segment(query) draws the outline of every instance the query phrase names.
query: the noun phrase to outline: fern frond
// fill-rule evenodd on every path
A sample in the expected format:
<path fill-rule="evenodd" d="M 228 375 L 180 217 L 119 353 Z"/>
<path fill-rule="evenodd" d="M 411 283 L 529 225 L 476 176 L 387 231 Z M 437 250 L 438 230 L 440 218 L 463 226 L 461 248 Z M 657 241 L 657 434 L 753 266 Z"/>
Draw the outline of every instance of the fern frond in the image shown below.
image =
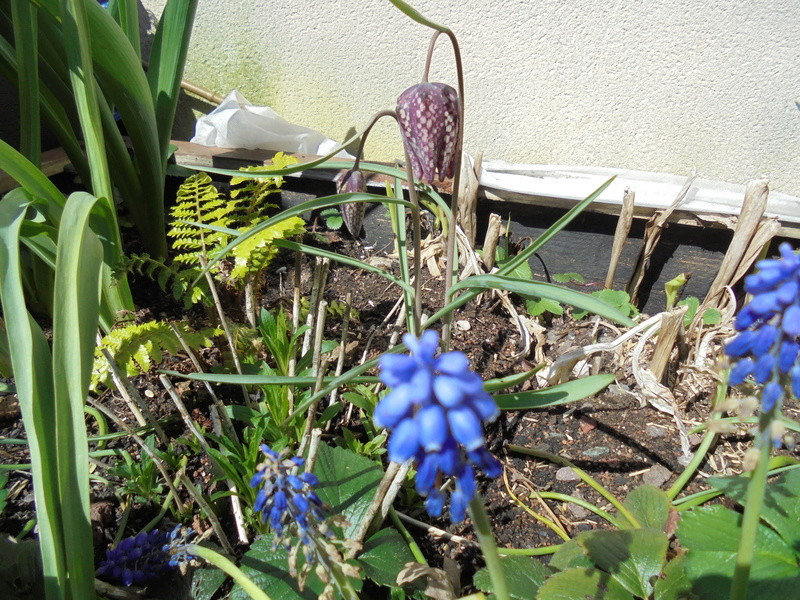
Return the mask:
<path fill-rule="evenodd" d="M 230 275 L 232 280 L 242 280 L 263 270 L 277 254 L 278 249 L 273 242 L 277 239 L 282 239 L 304 233 L 305 229 L 305 223 L 300 217 L 291 217 L 263 230 L 240 243 L 231 252 L 235 263 Z"/>
<path fill-rule="evenodd" d="M 96 391 L 100 385 L 111 386 L 112 380 L 111 369 L 101 349 L 107 349 L 116 363 L 122 367 L 128 376 L 135 376 L 149 370 L 152 365 L 160 363 L 164 354 L 177 355 L 183 352 L 182 346 L 167 322 L 161 321 L 153 321 L 140 324 L 130 324 L 113 330 L 103 338 L 95 353 L 90 389 Z M 212 338 L 224 333 L 219 329 L 210 327 L 196 332 L 184 323 L 175 323 L 187 343 L 192 350 L 212 346 Z"/>
<path fill-rule="evenodd" d="M 267 209 L 277 207 L 266 200 L 268 196 L 279 191 L 283 183 L 283 176 L 254 179 L 243 176 L 231 178 L 231 185 L 241 185 L 241 187 L 231 190 L 230 194 L 233 199 L 241 198 L 241 204 L 237 207 L 237 211 L 241 218 L 241 224 L 252 226 L 265 219 Z M 273 158 L 271 165 L 256 165 L 239 168 L 244 173 L 263 173 L 278 169 L 282 169 L 288 166 L 299 162 L 296 157 L 279 152 Z"/>
<path fill-rule="evenodd" d="M 153 258 L 147 254 L 132 254 L 125 260 L 124 267 L 127 272 L 135 273 L 149 278 L 157 283 L 162 291 L 171 293 L 175 300 L 182 300 L 187 309 L 198 302 L 207 299 L 207 293 L 204 285 L 193 285 L 192 283 L 200 272 L 199 268 L 180 269 Z"/>
<path fill-rule="evenodd" d="M 174 259 L 175 263 L 198 265 L 202 254 L 206 258 L 211 249 L 227 244 L 230 236 L 220 232 L 208 230 L 178 221 L 189 221 L 201 224 L 209 224 L 221 227 L 232 227 L 236 219 L 236 203 L 221 197 L 207 173 L 199 172 L 186 179 L 179 188 L 175 206 L 169 211 L 172 221 L 168 236 L 174 238 L 173 248 L 183 250 Z"/>

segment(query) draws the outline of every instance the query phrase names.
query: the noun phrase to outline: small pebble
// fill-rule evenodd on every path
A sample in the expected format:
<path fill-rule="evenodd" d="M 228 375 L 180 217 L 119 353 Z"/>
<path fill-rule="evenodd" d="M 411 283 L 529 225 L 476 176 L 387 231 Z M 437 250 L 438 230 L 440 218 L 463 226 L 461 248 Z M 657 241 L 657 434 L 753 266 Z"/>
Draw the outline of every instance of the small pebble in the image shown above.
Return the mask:
<path fill-rule="evenodd" d="M 654 438 L 658 438 L 666 436 L 666 431 L 659 427 L 652 425 L 648 425 L 646 428 L 646 433 L 649 437 Z"/>
<path fill-rule="evenodd" d="M 567 509 L 571 517 L 578 520 L 587 518 L 591 513 L 591 512 L 584 507 L 568 502 Z"/>
<path fill-rule="evenodd" d="M 471 329 L 471 325 L 469 321 L 465 320 L 458 320 L 455 324 L 457 328 L 461 331 L 468 331 Z"/>
<path fill-rule="evenodd" d="M 576 472 L 570 467 L 563 467 L 558 469 L 555 476 L 556 480 L 564 482 L 577 481 L 581 479 Z"/>
<path fill-rule="evenodd" d="M 650 485 L 656 487 L 661 487 L 672 475 L 671 471 L 662 465 L 656 465 L 642 475 L 642 479 L 644 484 Z"/>
<path fill-rule="evenodd" d="M 147 388 L 144 392 L 144 395 L 148 398 L 154 398 L 155 396 L 154 392 L 152 390 L 148 389 Z"/>
<path fill-rule="evenodd" d="M 609 453 L 611 451 L 607 447 L 601 446 L 597 446 L 588 449 L 583 452 L 583 455 L 591 458 L 595 458 Z"/>

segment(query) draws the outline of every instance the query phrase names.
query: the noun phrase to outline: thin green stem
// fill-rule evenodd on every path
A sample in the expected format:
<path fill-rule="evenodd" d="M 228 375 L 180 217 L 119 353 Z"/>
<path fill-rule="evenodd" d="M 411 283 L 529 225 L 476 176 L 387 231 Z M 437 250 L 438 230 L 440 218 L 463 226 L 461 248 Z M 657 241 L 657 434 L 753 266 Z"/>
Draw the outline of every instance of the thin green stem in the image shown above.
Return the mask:
<path fill-rule="evenodd" d="M 397 514 L 396 510 L 391 506 L 389 510 L 389 515 L 394 525 L 407 544 L 417 562 L 424 565 L 429 565 L 419 546 L 414 539 Z"/>
<path fill-rule="evenodd" d="M 574 504 L 592 512 L 609 522 L 613 526 L 617 528 L 622 528 L 620 522 L 614 516 L 585 500 L 569 495 L 552 492 L 541 491 L 536 493 L 543 499 L 550 499 Z"/>
<path fill-rule="evenodd" d="M 487 513 L 480 497 L 476 494 L 470 502 L 470 512 L 481 547 L 483 555 L 492 584 L 494 595 L 497 600 L 510 600 L 504 574 L 500 563 L 498 551 Z"/>
<path fill-rule="evenodd" d="M 84 412 L 92 416 L 97 423 L 99 436 L 105 436 L 108 432 L 108 425 L 107 421 L 100 411 L 90 406 L 84 406 Z M 97 444 L 97 449 L 102 450 L 107 446 L 107 440 L 101 437 Z"/>
<path fill-rule="evenodd" d="M 232 562 L 228 558 L 209 548 L 193 544 L 187 544 L 186 549 L 189 554 L 199 557 L 228 574 L 253 600 L 270 600 L 270 597 L 260 589 Z"/>
<path fill-rule="evenodd" d="M 758 462 L 748 484 L 736 563 L 730 596 L 730 600 L 745 600 L 747 596 L 747 590 L 754 554 L 756 533 L 759 525 L 769 466 L 769 457 L 771 449 L 771 440 L 768 433 L 768 428 L 764 427 L 760 439 L 760 450 Z M 762 416 L 762 422 L 770 423 L 771 413 Z"/>
<path fill-rule="evenodd" d="M 667 495 L 670 500 L 674 500 L 677 496 L 694 476 L 697 470 L 705 459 L 708 452 L 711 447 L 717 440 L 718 434 L 709 429 L 705 433 L 703 439 L 694 454 L 690 462 L 669 489 Z M 712 406 L 712 412 L 710 420 L 718 419 L 722 413 L 715 409 L 722 404 L 727 394 L 727 373 L 723 373 L 722 379 L 718 382 L 714 399 Z"/>
<path fill-rule="evenodd" d="M 559 465 L 571 467 L 581 479 L 612 504 L 619 512 L 630 524 L 633 528 L 640 528 L 641 525 L 632 513 L 612 494 L 598 482 L 587 473 L 575 465 L 570 461 L 557 455 L 544 451 L 511 444 L 506 447 L 510 451 L 545 459 Z"/>
<path fill-rule="evenodd" d="M 536 548 L 523 548 L 519 549 L 515 548 L 503 548 L 501 547 L 497 548 L 498 554 L 508 556 L 540 556 L 554 554 L 564 545 L 562 544 L 547 546 Z"/>

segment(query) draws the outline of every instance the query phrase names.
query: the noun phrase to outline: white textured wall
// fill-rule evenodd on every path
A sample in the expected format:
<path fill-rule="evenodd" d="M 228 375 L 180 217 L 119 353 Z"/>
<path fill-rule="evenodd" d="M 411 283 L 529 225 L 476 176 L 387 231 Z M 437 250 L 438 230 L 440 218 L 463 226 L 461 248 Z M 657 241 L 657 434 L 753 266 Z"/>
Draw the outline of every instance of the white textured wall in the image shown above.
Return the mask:
<path fill-rule="evenodd" d="M 800 98 L 800 3 L 795 0 L 598 1 L 516 0 L 412 0 L 412 4 L 427 17 L 451 27 L 459 35 L 466 72 L 466 151 L 484 150 L 486 157 L 527 163 L 601 166 L 687 174 L 695 168 L 702 177 L 741 183 L 758 176 L 770 179 L 774 189 L 800 196 L 800 112 L 794 102 Z M 360 128 L 374 111 L 393 107 L 398 93 L 419 80 L 430 33 L 382 0 L 340 0 L 336 1 L 200 0 L 186 78 L 223 94 L 236 87 L 255 103 L 271 105 L 288 120 L 317 129 L 335 139 L 343 139 L 350 127 Z M 391 159 L 402 154 L 391 124 L 379 125 L 367 148 L 368 159 Z M 433 80 L 455 84 L 451 55 L 445 43 L 435 53 Z M 162 0 L 143 0 L 146 7 L 158 16 L 164 4 Z"/>

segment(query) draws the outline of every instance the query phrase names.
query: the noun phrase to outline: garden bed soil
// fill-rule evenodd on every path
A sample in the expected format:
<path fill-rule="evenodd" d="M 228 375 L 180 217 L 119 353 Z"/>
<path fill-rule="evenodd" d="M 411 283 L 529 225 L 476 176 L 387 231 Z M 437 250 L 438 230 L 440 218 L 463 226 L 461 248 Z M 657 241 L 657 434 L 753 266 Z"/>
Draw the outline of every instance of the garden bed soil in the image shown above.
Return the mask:
<path fill-rule="evenodd" d="M 480 485 L 499 546 L 527 548 L 558 544 L 561 540 L 529 513 L 550 511 L 569 534 L 608 525 L 580 506 L 550 501 L 546 509 L 536 497 L 536 491 L 552 491 L 576 496 L 609 510 L 608 503 L 567 468 L 509 451 L 508 444 L 545 450 L 570 460 L 621 499 L 635 486 L 646 483 L 666 489 L 683 469 L 678 431 L 673 418 L 644 403 L 629 368 L 605 354 L 595 369 L 616 374 L 616 382 L 600 393 L 577 403 L 543 410 L 507 412 L 488 428 L 488 447 L 504 463 L 504 476 L 495 480 L 482 479 Z M 481 304 L 470 303 L 456 313 L 452 347 L 467 354 L 473 369 L 486 380 L 531 369 L 530 359 L 516 357 L 521 339 L 502 305 L 486 293 Z M 396 288 L 380 277 L 354 268 L 333 265 L 324 298 L 342 302 L 350 292 L 357 320 L 350 323 L 347 367 L 359 363 L 370 338 L 367 360 L 386 350 L 392 329 L 381 324 L 399 296 Z M 418 507 L 397 507 L 418 519 L 467 540 L 454 540 L 410 526 L 434 566 L 445 566 L 467 585 L 481 560 L 470 520 L 454 525 L 445 519 L 430 519 Z M 568 314 L 546 321 L 546 339 L 542 352 L 549 362 L 569 350 L 611 334 L 611 330 L 588 319 L 576 322 Z M 147 398 L 156 417 L 175 417 L 166 432 L 175 439 L 186 433 L 174 407 L 158 381 L 158 369 L 193 372 L 189 359 L 168 356 L 163 363 L 132 381 Z M 197 308 L 186 313 L 150 280 L 134 278 L 132 288 L 141 311 L 136 318 L 189 318 L 197 325 L 208 325 L 207 313 Z M 33 514 L 33 496 L 28 472 L 11 470 L 6 510 L 0 515 L 0 532 L 17 536 Z M 741 456 L 749 440 L 742 431 L 721 438 L 687 491 L 704 489 L 703 478 L 713 475 L 728 475 L 741 472 Z M 116 533 L 121 511 L 113 489 L 94 483 L 92 511 L 98 557 Z M 263 305 L 271 309 L 291 301 L 292 258 L 282 255 L 268 268 L 263 289 Z M 713 379 L 678 400 L 688 428 L 707 421 L 714 384 Z M 178 383 L 183 399 L 196 422 L 210 429 L 208 393 L 199 382 Z M 328 249 L 367 259 L 385 254 L 385 245 L 347 242 L 338 232 L 325 235 Z M 0 437 L 24 438 L 24 432 L 13 394 L 0 398 Z M 442 303 L 442 280 L 423 272 L 423 312 L 431 315 Z M 186 473 L 207 491 L 212 472 L 206 458 L 195 457 Z M 17 464 L 29 461 L 24 445 L 0 445 L 0 464 Z M 132 416 L 116 392 L 106 391 L 99 400 L 131 424 Z M 129 528 L 143 525 L 155 515 L 158 508 L 138 506 L 131 516 Z M 218 394 L 229 404 L 242 400 L 237 388 L 218 386 Z M 208 369 L 221 362 L 220 350 L 210 349 L 199 354 Z M 335 427 L 348 427 L 358 435 L 363 433 L 357 412 L 350 422 L 341 417 Z M 304 255 L 302 283 L 304 296 L 308 294 L 312 260 Z M 341 333 L 341 319 L 330 318 L 327 325 L 327 339 L 338 339 Z M 239 320 L 240 299 L 230 294 L 229 315 Z M 135 457 L 140 450 L 124 437 L 129 450 Z M 531 380 L 518 389 L 533 389 L 539 385 Z M 695 433 L 688 439 L 696 446 L 701 436 Z M 198 519 L 193 524 L 199 530 L 208 524 Z M 323 438 L 332 444 L 336 430 Z M 231 521 L 224 524 L 233 533 Z"/>

